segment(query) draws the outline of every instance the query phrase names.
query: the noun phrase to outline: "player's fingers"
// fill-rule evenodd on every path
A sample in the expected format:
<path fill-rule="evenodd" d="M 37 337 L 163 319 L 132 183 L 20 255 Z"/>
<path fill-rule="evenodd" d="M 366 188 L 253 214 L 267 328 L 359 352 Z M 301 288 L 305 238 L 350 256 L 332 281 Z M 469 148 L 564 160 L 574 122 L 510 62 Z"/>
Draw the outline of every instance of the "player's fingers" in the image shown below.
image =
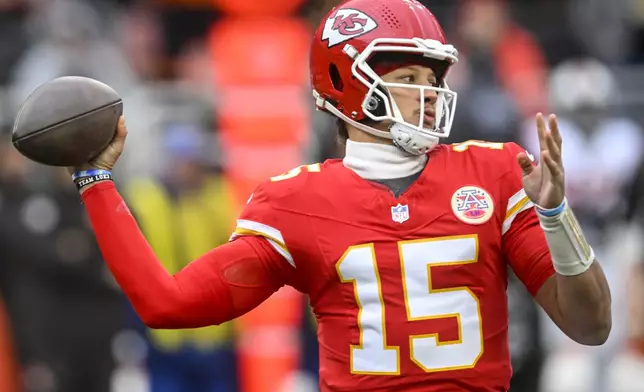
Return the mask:
<path fill-rule="evenodd" d="M 550 155 L 549 151 L 545 151 L 541 153 L 542 159 L 549 171 L 551 176 L 553 177 L 557 177 L 563 174 L 562 167 L 556 162 L 553 159 Z"/>
<path fill-rule="evenodd" d="M 123 116 L 121 116 L 117 124 L 117 129 L 113 139 L 110 145 L 112 147 L 118 151 L 122 151 L 124 147 L 127 134 L 127 129 L 125 125 L 125 121 Z"/>
<path fill-rule="evenodd" d="M 546 126 L 544 118 L 542 113 L 538 113 L 536 116 L 536 124 L 539 142 L 541 152 L 547 149 L 547 145 L 545 139 Z"/>
<path fill-rule="evenodd" d="M 532 161 L 527 155 L 527 154 L 522 152 L 518 154 L 517 155 L 517 161 L 522 170 L 523 174 L 524 175 L 528 175 L 533 172 L 535 168 Z"/>
<path fill-rule="evenodd" d="M 546 137 L 545 137 L 548 148 L 549 155 L 557 164 L 561 165 L 561 151 L 555 140 L 555 136 L 549 131 L 546 132 Z"/>
<path fill-rule="evenodd" d="M 121 116 L 118 121 L 117 128 L 116 137 L 124 139 L 127 135 L 127 129 L 124 116 Z"/>
<path fill-rule="evenodd" d="M 555 114 L 551 114 L 549 117 L 549 127 L 555 142 L 561 151 L 562 142 L 562 138 L 558 125 L 557 118 Z"/>

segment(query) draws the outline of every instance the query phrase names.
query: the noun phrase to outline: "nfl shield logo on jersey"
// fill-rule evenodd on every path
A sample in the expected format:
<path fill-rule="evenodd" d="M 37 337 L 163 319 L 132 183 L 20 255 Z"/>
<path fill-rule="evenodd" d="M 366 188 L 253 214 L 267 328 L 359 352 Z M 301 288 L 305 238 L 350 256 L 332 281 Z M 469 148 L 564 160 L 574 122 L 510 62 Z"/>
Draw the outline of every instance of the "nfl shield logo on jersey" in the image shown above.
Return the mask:
<path fill-rule="evenodd" d="M 397 206 L 391 207 L 392 220 L 395 222 L 402 223 L 408 220 L 409 218 L 409 210 L 408 205 L 401 205 L 400 202 Z"/>

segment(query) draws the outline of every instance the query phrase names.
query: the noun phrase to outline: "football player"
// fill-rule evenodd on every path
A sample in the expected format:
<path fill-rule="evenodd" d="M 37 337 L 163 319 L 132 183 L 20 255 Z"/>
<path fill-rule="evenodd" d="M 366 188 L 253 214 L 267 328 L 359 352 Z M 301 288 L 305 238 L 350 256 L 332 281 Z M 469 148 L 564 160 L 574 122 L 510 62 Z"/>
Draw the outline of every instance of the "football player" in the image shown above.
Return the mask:
<path fill-rule="evenodd" d="M 584 345 L 601 345 L 611 330 L 611 300 L 605 276 L 564 197 L 564 172 L 561 162 L 561 138 L 555 117 L 536 116 L 536 129 L 540 142 L 540 164 L 516 144 L 473 141 L 451 145 L 438 144 L 450 134 L 457 94 L 447 86 L 447 74 L 459 56 L 431 12 L 415 0 L 349 0 L 332 10 L 316 30 L 311 49 L 311 79 L 316 106 L 342 119 L 341 133 L 346 137 L 346 158 L 299 167 L 261 183 L 249 199 L 230 242 L 207 253 L 172 277 L 160 266 L 111 180 L 111 170 L 124 146 L 127 128 L 121 119 L 115 140 L 95 161 L 72 170 L 108 265 L 146 325 L 160 328 L 191 328 L 226 322 L 253 309 L 286 284 L 308 295 L 317 319 L 320 354 L 320 390 L 327 391 L 507 391 L 511 374 L 508 340 L 507 265 L 511 267 L 536 300 L 570 338 Z"/>

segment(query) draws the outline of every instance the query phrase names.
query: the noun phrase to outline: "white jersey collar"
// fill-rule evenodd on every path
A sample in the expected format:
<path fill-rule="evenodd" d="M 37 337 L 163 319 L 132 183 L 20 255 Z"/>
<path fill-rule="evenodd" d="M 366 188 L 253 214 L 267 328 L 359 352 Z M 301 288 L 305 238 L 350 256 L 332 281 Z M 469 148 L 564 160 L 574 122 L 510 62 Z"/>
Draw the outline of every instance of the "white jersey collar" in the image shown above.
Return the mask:
<path fill-rule="evenodd" d="M 389 144 L 367 143 L 358 142 L 346 140 L 346 153 L 343 162 L 344 166 L 354 171 L 362 178 L 373 180 L 382 180 L 402 178 L 410 176 L 419 172 L 425 167 L 428 159 L 427 155 L 413 155 L 409 154 L 397 147 Z"/>

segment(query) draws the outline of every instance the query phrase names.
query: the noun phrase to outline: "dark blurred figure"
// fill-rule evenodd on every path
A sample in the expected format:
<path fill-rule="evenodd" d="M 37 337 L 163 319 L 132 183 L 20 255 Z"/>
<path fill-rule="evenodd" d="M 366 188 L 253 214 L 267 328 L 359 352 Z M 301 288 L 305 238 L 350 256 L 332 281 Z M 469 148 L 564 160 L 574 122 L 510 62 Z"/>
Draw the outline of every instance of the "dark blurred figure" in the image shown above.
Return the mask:
<path fill-rule="evenodd" d="M 7 275 L 4 280 L 7 308 L 12 324 L 26 392 L 110 392 L 110 380 L 115 366 L 112 356 L 111 344 L 114 337 L 125 325 L 125 300 L 118 290 L 104 264 L 76 190 L 64 169 L 42 167 L 26 161 L 13 149 L 5 135 L 0 143 L 0 253 Z"/>
<path fill-rule="evenodd" d="M 632 45 L 631 52 L 631 61 L 638 64 L 644 64 L 644 3 L 640 1 L 632 1 L 628 2 L 629 7 L 625 11 L 627 21 L 627 25 L 632 34 L 631 45 Z"/>
<path fill-rule="evenodd" d="M 545 357 L 541 339 L 541 331 L 539 321 L 539 310 L 532 297 L 512 271 L 508 271 L 508 299 L 509 321 L 508 333 L 513 373 L 510 388 L 510 392 L 536 392 L 540 390 L 540 384 L 539 380 Z"/>
<path fill-rule="evenodd" d="M 28 37 L 24 25 L 29 9 L 29 2 L 25 0 L 4 0 L 0 2 L 0 86 L 4 86 L 9 80 L 11 75 L 11 71 L 22 55 L 28 47 Z"/>
<path fill-rule="evenodd" d="M 203 40 L 207 37 L 213 25 L 221 16 L 211 0 L 164 0 L 155 3 L 155 11 L 159 16 L 158 20 L 160 25 L 163 45 L 162 63 L 163 65 L 159 77 L 164 78 L 175 78 L 180 74 L 181 59 L 196 46 L 201 45 Z"/>
<path fill-rule="evenodd" d="M 15 356 L 15 351 L 13 345 L 13 337 L 9 327 L 10 323 L 6 313 L 6 311 L 2 297 L 0 297 L 0 391 L 7 392 L 19 392 L 19 374 Z"/>
<path fill-rule="evenodd" d="M 163 135 L 164 169 L 161 178 L 138 178 L 131 181 L 125 189 L 125 195 L 138 223 L 158 258 L 168 272 L 175 273 L 182 269 L 190 262 L 209 250 L 228 241 L 234 228 L 236 213 L 231 193 L 220 173 L 218 161 L 220 157 L 213 134 L 205 130 L 206 126 L 198 121 L 176 120 L 167 124 Z M 233 322 L 220 325 L 194 329 L 162 330 L 143 329 L 149 343 L 147 366 L 152 392 L 237 392 L 236 358 L 233 339 Z"/>
<path fill-rule="evenodd" d="M 641 300 L 644 296 L 644 247 L 641 240 L 644 233 L 644 163 L 640 165 L 628 192 L 627 218 L 632 230 L 632 240 L 638 244 L 635 248 L 633 257 L 630 263 L 624 267 L 627 278 L 622 281 L 626 288 L 626 323 L 625 338 L 619 348 L 617 353 L 608 366 L 607 375 L 611 388 L 607 392 L 640 392 L 644 383 L 644 304 Z M 644 145 L 638 147 L 644 150 Z"/>
<path fill-rule="evenodd" d="M 629 265 L 625 266 L 627 277 L 625 283 L 627 295 L 625 299 L 627 306 L 626 318 L 627 324 L 625 338 L 620 350 L 611 363 L 608 369 L 608 374 L 610 378 L 610 385 L 615 387 L 608 392 L 639 392 L 644 384 L 644 303 L 642 299 L 644 295 L 644 247 L 642 243 L 642 236 L 644 236 L 644 163 L 640 163 L 635 176 L 629 188 L 627 209 L 626 217 L 633 231 L 634 239 L 638 244 L 634 252 L 634 257 Z M 640 150 L 644 150 L 644 145 L 639 145 Z"/>
<path fill-rule="evenodd" d="M 526 116 L 532 117 L 537 111 L 544 110 L 545 102 L 546 61 L 542 49 L 532 34 L 513 20 L 510 14 L 508 2 L 503 0 L 462 0 L 457 9 L 457 19 L 451 41 L 459 49 L 459 63 L 450 71 L 449 82 L 451 87 L 459 92 L 457 114 L 449 141 L 458 142 L 470 139 L 481 139 L 491 141 L 516 141 L 516 133 L 519 125 Z"/>

